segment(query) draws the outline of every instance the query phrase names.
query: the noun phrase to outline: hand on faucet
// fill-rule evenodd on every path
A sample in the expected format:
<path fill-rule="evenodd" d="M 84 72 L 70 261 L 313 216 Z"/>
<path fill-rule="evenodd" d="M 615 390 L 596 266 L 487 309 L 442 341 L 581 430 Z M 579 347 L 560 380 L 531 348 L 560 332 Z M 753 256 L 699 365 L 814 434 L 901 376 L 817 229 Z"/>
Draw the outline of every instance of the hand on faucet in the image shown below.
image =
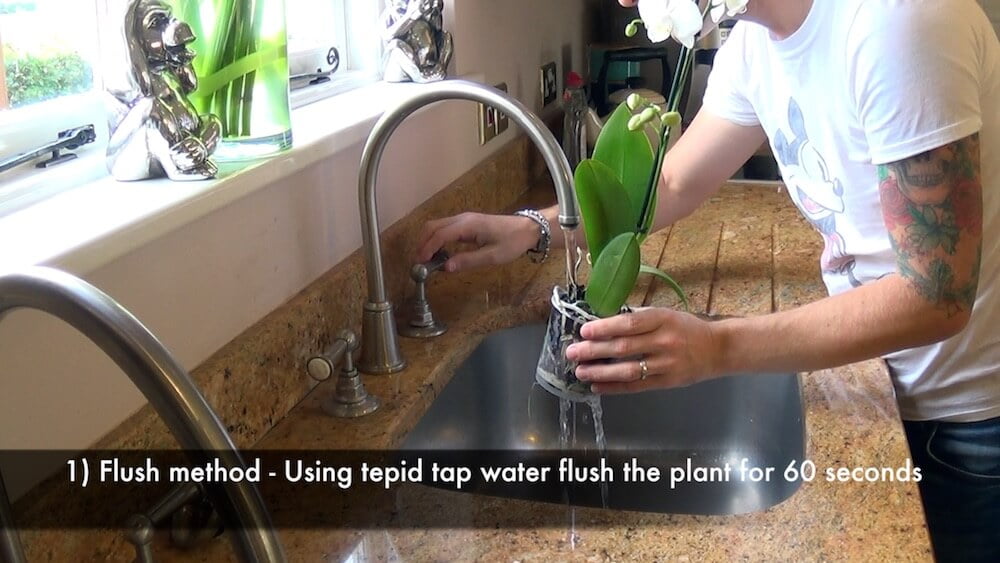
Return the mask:
<path fill-rule="evenodd" d="M 424 226 L 417 248 L 416 258 L 419 263 L 429 261 L 435 252 L 452 243 L 469 243 L 474 249 L 455 252 L 445 265 L 444 270 L 448 272 L 456 272 L 512 262 L 523 255 L 537 244 L 540 233 L 539 225 L 529 218 L 512 215 L 490 215 L 478 213 L 463 213 L 455 216 L 430 221 Z M 557 210 L 544 210 L 545 215 L 556 216 Z"/>

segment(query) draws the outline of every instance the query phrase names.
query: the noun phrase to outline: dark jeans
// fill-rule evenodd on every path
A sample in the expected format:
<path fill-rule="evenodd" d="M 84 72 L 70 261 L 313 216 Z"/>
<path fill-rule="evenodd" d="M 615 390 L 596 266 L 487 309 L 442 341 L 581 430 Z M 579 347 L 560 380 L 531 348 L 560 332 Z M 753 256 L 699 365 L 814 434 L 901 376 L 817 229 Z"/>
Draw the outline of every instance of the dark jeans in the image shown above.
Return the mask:
<path fill-rule="evenodd" d="M 968 423 L 954 423 L 930 421 L 904 423 L 914 465 L 921 468 L 922 476 L 919 486 L 936 560 L 943 562 L 1000 562 L 1000 417 L 983 421 Z"/>

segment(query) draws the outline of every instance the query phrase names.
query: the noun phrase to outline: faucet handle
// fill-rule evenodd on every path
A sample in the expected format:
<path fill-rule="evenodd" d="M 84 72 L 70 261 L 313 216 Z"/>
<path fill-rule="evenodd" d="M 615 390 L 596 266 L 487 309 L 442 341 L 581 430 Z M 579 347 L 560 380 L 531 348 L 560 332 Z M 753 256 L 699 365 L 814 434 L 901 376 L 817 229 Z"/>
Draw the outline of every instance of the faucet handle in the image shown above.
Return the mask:
<path fill-rule="evenodd" d="M 410 320 L 398 330 L 403 337 L 417 338 L 428 338 L 438 336 L 444 333 L 447 329 L 446 325 L 435 320 L 426 295 L 426 281 L 432 272 L 441 270 L 450 257 L 444 250 L 438 250 L 428 262 L 414 265 L 411 270 L 411 277 L 416 284 L 415 295 L 410 304 Z"/>
<path fill-rule="evenodd" d="M 450 258 L 449 254 L 441 248 L 432 257 L 428 262 L 416 264 L 411 268 L 411 278 L 418 284 L 425 282 L 431 273 L 441 270 Z"/>
<path fill-rule="evenodd" d="M 336 369 L 337 364 L 344 360 L 344 370 L 353 369 L 353 361 L 352 354 L 358 347 L 358 340 L 355 334 L 349 330 L 342 330 L 338 335 L 333 344 L 323 353 L 309 359 L 307 363 L 307 370 L 310 376 L 317 381 L 324 381 L 330 378 Z"/>
<path fill-rule="evenodd" d="M 315 356 L 308 361 L 307 368 L 310 376 L 318 381 L 324 381 L 330 378 L 338 365 L 342 363 L 335 390 L 330 396 L 322 401 L 322 408 L 329 415 L 341 418 L 353 418 L 372 413 L 380 407 L 380 401 L 374 396 L 367 393 L 354 363 L 353 354 L 359 347 L 359 340 L 353 331 L 344 330 L 339 333 L 334 343 L 322 354 Z"/>

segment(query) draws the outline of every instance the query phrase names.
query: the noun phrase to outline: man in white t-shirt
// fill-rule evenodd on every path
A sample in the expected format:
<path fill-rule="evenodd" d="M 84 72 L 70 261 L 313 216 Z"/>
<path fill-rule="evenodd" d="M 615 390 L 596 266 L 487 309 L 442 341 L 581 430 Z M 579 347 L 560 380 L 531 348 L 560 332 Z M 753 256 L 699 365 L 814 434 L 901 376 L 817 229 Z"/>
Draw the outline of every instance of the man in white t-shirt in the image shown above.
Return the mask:
<path fill-rule="evenodd" d="M 831 297 L 790 311 L 710 323 L 680 312 L 655 308 L 588 323 L 580 332 L 586 340 L 568 348 L 567 357 L 581 363 L 576 375 L 600 393 L 632 392 L 691 383 L 736 372 L 818 370 L 876 357 L 886 358 L 915 462 L 924 469 L 921 491 L 938 559 L 1000 561 L 1000 306 L 1000 82 L 1000 46 L 990 22 L 974 0 L 752 0 L 715 60 L 701 112 L 667 156 L 661 179 L 657 227 L 667 226 L 687 215 L 719 189 L 765 139 L 770 142 L 793 202 L 824 238 L 821 269 Z M 428 223 L 417 255 L 423 261 L 447 242 L 474 241 L 480 248 L 454 256 L 445 267 L 449 272 L 508 261 L 539 244 L 539 226 L 529 218 L 465 214 Z M 640 355 L 641 361 L 596 362 Z M 556 208 L 542 211 L 553 222 Z"/>

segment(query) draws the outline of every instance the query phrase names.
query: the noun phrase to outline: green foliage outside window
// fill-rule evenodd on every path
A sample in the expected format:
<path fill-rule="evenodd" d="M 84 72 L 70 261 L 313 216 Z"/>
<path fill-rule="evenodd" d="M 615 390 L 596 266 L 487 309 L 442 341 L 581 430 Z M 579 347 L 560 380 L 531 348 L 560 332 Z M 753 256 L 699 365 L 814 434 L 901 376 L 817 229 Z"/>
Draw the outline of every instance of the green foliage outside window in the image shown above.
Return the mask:
<path fill-rule="evenodd" d="M 6 83 L 10 100 L 10 107 L 15 108 L 70 94 L 85 92 L 93 87 L 93 74 L 90 65 L 76 53 L 64 53 L 45 56 L 26 55 L 14 56 L 8 51 L 4 55 Z"/>

